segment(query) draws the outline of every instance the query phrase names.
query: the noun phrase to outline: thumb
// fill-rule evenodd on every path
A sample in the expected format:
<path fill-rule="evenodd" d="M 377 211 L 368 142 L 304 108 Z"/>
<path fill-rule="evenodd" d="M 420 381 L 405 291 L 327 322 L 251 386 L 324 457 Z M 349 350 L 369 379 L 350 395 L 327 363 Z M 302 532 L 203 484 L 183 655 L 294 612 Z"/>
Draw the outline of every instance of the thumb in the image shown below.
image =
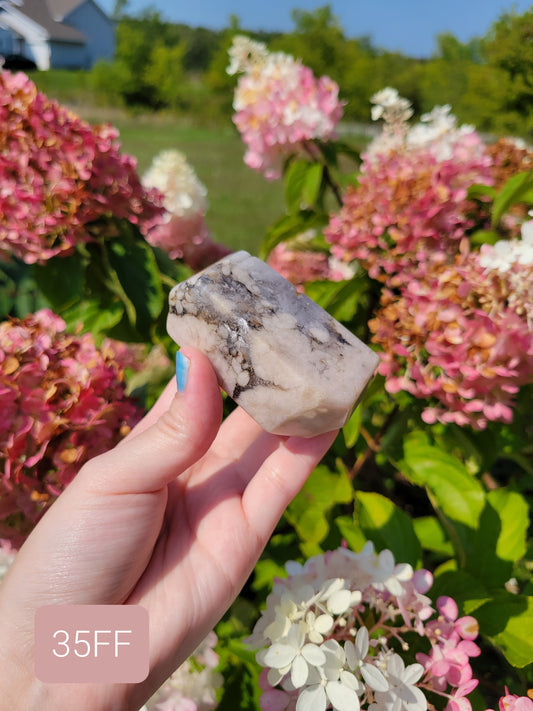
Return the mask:
<path fill-rule="evenodd" d="M 182 389 L 178 392 L 175 379 L 171 381 L 154 407 L 125 440 L 112 450 L 89 461 L 79 473 L 77 479 L 83 479 L 92 488 L 97 488 L 100 493 L 138 493 L 158 490 L 166 485 L 199 459 L 207 451 L 218 431 L 222 417 L 222 399 L 215 372 L 206 356 L 196 349 L 189 347 L 179 351 L 185 359 L 182 371 Z"/>

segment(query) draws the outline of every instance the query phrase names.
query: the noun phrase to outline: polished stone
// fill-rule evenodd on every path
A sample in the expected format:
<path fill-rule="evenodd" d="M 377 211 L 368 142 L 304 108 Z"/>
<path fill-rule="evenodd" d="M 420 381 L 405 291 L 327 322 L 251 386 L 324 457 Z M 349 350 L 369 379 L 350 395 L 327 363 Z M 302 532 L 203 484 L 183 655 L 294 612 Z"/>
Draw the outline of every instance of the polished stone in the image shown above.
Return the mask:
<path fill-rule="evenodd" d="M 324 310 L 261 260 L 241 251 L 228 256 L 174 287 L 169 297 L 168 333 L 179 346 L 192 345 L 206 354 L 212 363 L 221 387 L 268 432 L 308 437 L 335 429 L 345 424 L 378 364 L 378 356 Z"/>

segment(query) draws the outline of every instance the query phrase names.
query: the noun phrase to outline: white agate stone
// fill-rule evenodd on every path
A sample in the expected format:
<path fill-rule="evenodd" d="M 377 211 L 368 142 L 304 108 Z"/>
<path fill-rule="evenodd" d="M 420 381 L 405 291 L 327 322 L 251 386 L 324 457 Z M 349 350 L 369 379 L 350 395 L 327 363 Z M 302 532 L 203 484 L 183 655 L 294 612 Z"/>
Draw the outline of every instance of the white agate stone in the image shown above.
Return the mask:
<path fill-rule="evenodd" d="M 267 431 L 276 434 L 309 437 L 344 426 L 378 364 L 378 356 L 319 306 L 261 260 L 241 251 L 226 257 L 174 287 L 169 296 L 168 333 L 180 347 L 190 345 L 200 349 L 210 359 L 222 388 Z"/>

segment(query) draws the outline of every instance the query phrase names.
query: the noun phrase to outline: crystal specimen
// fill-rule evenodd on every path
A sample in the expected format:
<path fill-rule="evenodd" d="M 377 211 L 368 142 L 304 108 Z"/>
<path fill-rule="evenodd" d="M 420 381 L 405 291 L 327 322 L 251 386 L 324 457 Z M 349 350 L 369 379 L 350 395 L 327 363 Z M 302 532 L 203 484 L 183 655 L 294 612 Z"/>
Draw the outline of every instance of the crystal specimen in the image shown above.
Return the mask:
<path fill-rule="evenodd" d="M 222 388 L 267 431 L 276 434 L 308 437 L 338 428 L 345 424 L 380 360 L 375 353 L 313 301 L 261 260 L 241 250 L 224 258 L 174 287 L 169 296 L 168 333 L 179 346 L 191 345 L 201 350 L 210 359 Z"/>

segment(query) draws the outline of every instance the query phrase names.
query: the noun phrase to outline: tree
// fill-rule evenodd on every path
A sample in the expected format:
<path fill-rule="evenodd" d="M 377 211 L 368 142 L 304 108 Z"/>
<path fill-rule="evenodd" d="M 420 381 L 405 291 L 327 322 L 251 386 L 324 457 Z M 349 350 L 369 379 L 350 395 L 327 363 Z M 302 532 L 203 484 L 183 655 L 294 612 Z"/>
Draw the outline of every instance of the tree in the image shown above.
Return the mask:
<path fill-rule="evenodd" d="M 500 75 L 503 85 L 500 91 L 501 102 L 496 113 L 496 122 L 500 130 L 522 133 L 531 131 L 533 127 L 533 10 L 529 10 L 521 15 L 512 12 L 504 13 L 492 26 L 482 46 L 485 59 L 489 68 Z"/>
<path fill-rule="evenodd" d="M 156 102 L 164 106 L 175 108 L 179 105 L 180 98 L 182 94 L 183 78 L 183 58 L 185 46 L 180 44 L 169 47 L 159 40 L 153 47 L 148 64 L 143 75 L 143 80 L 151 89 Z"/>
<path fill-rule="evenodd" d="M 112 13 L 112 19 L 118 20 L 124 17 L 128 8 L 129 0 L 115 0 L 115 1 Z"/>
<path fill-rule="evenodd" d="M 291 17 L 295 25 L 294 32 L 282 36 L 271 45 L 270 49 L 284 51 L 298 58 L 313 70 L 316 75 L 328 75 L 339 82 L 347 66 L 346 55 L 346 40 L 341 26 L 337 18 L 333 15 L 330 5 L 326 5 L 311 12 L 297 9 L 292 11 Z"/>
<path fill-rule="evenodd" d="M 508 73 L 512 81 L 520 78 L 528 88 L 533 89 L 533 9 L 526 11 L 522 16 L 512 12 L 504 13 L 493 25 L 484 44 L 484 52 L 488 63 L 499 67 Z"/>

